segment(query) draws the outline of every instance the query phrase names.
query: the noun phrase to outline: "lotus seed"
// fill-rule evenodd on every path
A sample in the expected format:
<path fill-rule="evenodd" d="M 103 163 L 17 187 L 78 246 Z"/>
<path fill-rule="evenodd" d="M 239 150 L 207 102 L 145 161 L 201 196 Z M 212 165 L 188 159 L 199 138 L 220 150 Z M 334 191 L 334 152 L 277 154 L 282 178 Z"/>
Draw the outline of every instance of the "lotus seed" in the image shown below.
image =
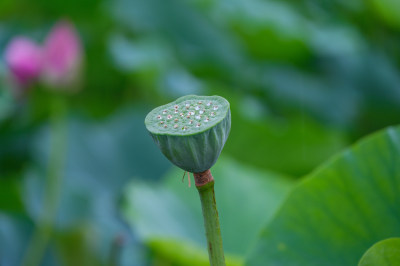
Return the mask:
<path fill-rule="evenodd" d="M 201 125 L 199 122 L 196 126 L 196 127 L 200 127 Z"/>
<path fill-rule="evenodd" d="M 203 121 L 205 122 L 209 122 L 209 118 L 208 117 Z"/>
<path fill-rule="evenodd" d="M 178 105 L 174 105 L 174 108 L 177 109 L 180 107 Z"/>
<path fill-rule="evenodd" d="M 193 120 L 191 120 L 190 119 L 189 124 L 193 124 Z"/>
<path fill-rule="evenodd" d="M 174 126 L 175 129 L 179 127 L 178 126 L 176 123 Z"/>
<path fill-rule="evenodd" d="M 160 124 L 164 124 L 164 121 L 161 121 Z"/>
<path fill-rule="evenodd" d="M 172 118 L 171 114 L 170 116 L 169 114 L 167 117 L 168 120 Z"/>
<path fill-rule="evenodd" d="M 189 115 L 187 115 L 187 117 L 189 120 L 191 116 Z"/>
<path fill-rule="evenodd" d="M 161 116 L 159 115 L 158 114 L 157 119 L 161 119 Z"/>
<path fill-rule="evenodd" d="M 164 125 L 164 128 L 167 128 L 167 125 Z"/>
<path fill-rule="evenodd" d="M 162 114 L 166 114 L 167 112 L 167 110 L 163 110 Z"/>
<path fill-rule="evenodd" d="M 178 122 L 178 121 L 177 117 L 175 120 L 174 118 L 174 122 Z"/>
<path fill-rule="evenodd" d="M 199 101 L 198 104 L 202 104 L 202 101 Z"/>

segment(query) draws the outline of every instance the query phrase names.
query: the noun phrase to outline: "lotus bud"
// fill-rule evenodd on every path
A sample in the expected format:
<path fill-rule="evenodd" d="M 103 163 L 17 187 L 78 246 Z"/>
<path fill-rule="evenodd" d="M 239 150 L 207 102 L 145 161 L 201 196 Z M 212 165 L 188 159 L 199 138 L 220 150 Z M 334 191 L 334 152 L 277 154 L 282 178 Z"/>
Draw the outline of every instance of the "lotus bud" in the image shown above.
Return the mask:
<path fill-rule="evenodd" d="M 51 87 L 58 88 L 66 88 L 70 89 L 77 86 L 80 80 L 80 74 L 82 66 L 82 47 L 80 39 L 73 25 L 66 21 L 58 22 L 51 31 L 45 41 L 44 46 L 44 55 L 43 80 L 45 83 Z"/>
<path fill-rule="evenodd" d="M 39 77 L 42 67 L 42 51 L 40 47 L 30 39 L 23 37 L 16 37 L 11 40 L 5 50 L 5 56 L 4 54 L 5 61 L 11 73 L 17 84 L 22 87 L 27 87 L 32 82 Z"/>

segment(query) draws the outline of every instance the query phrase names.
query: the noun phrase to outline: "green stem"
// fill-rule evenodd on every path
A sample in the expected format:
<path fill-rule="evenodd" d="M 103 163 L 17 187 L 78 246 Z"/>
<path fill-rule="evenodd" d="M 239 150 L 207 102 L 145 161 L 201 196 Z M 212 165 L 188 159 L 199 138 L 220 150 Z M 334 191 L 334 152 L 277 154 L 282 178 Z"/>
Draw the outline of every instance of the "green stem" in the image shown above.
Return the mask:
<path fill-rule="evenodd" d="M 56 97 L 52 100 L 50 123 L 50 130 L 51 134 L 50 139 L 50 149 L 49 160 L 46 178 L 46 188 L 43 203 L 43 211 L 40 215 L 36 223 L 37 225 L 35 231 L 34 231 L 21 265 L 28 266 L 33 266 L 40 265 L 53 231 L 54 223 L 56 217 L 62 180 L 62 175 L 63 171 L 66 141 L 65 118 L 66 108 L 64 100 Z"/>
<path fill-rule="evenodd" d="M 225 261 L 220 227 L 218 214 L 215 197 L 214 186 L 214 180 L 209 170 L 201 173 L 194 173 L 195 182 L 200 196 L 204 220 L 205 229 L 206 233 L 207 243 L 210 265 L 213 266 L 225 266 Z"/>

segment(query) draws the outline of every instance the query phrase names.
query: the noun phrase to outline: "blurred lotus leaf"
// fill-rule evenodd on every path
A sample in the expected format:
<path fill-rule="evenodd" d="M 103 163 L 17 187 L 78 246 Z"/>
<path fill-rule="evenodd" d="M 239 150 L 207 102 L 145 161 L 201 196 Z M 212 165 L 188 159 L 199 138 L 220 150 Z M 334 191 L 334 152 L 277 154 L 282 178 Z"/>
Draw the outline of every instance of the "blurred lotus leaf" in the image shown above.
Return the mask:
<path fill-rule="evenodd" d="M 216 165 L 211 170 L 218 182 L 215 183 L 216 195 L 219 206 L 219 212 L 224 249 L 228 256 L 232 255 L 243 258 L 257 237 L 260 229 L 273 215 L 289 190 L 293 186 L 293 181 L 283 176 L 245 166 L 231 159 L 221 157 Z M 203 223 L 200 204 L 195 190 L 186 187 L 176 178 L 182 176 L 182 171 L 176 169 L 169 173 L 163 184 L 159 185 L 134 182 L 128 187 L 125 193 L 125 198 L 122 210 L 128 223 L 134 227 L 140 238 L 149 243 L 156 243 L 160 240 L 170 239 L 174 241 L 179 241 L 200 247 L 202 253 L 207 254 L 204 247 L 205 239 L 203 232 Z M 235 195 L 247 195 L 245 202 L 241 196 L 231 197 Z"/>

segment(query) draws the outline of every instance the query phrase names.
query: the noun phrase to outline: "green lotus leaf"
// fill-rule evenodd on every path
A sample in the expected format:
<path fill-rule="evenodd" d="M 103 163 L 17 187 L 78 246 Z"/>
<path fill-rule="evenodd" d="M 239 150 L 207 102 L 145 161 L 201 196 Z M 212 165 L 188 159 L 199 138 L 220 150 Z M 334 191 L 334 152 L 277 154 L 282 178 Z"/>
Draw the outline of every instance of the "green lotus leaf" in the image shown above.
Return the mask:
<path fill-rule="evenodd" d="M 391 266 L 400 265 L 400 238 L 390 238 L 388 239 L 382 240 L 376 243 L 366 251 L 359 262 L 358 266 Z"/>
<path fill-rule="evenodd" d="M 266 226 L 260 235 L 258 240 L 247 258 L 246 265 L 250 266 L 267 265 L 330 266 L 352 266 L 357 264 L 364 252 L 376 242 L 389 237 L 400 237 L 400 126 L 385 129 L 360 141 L 333 158 L 308 176 L 292 190 L 273 218 Z"/>
<path fill-rule="evenodd" d="M 203 96 L 189 95 L 180 98 L 175 101 L 156 108 L 149 113 L 145 119 L 145 125 L 151 136 L 162 152 L 172 163 L 188 172 L 197 173 L 210 169 L 214 165 L 217 160 L 228 137 L 231 126 L 231 118 L 229 104 L 227 100 L 219 96 Z"/>

